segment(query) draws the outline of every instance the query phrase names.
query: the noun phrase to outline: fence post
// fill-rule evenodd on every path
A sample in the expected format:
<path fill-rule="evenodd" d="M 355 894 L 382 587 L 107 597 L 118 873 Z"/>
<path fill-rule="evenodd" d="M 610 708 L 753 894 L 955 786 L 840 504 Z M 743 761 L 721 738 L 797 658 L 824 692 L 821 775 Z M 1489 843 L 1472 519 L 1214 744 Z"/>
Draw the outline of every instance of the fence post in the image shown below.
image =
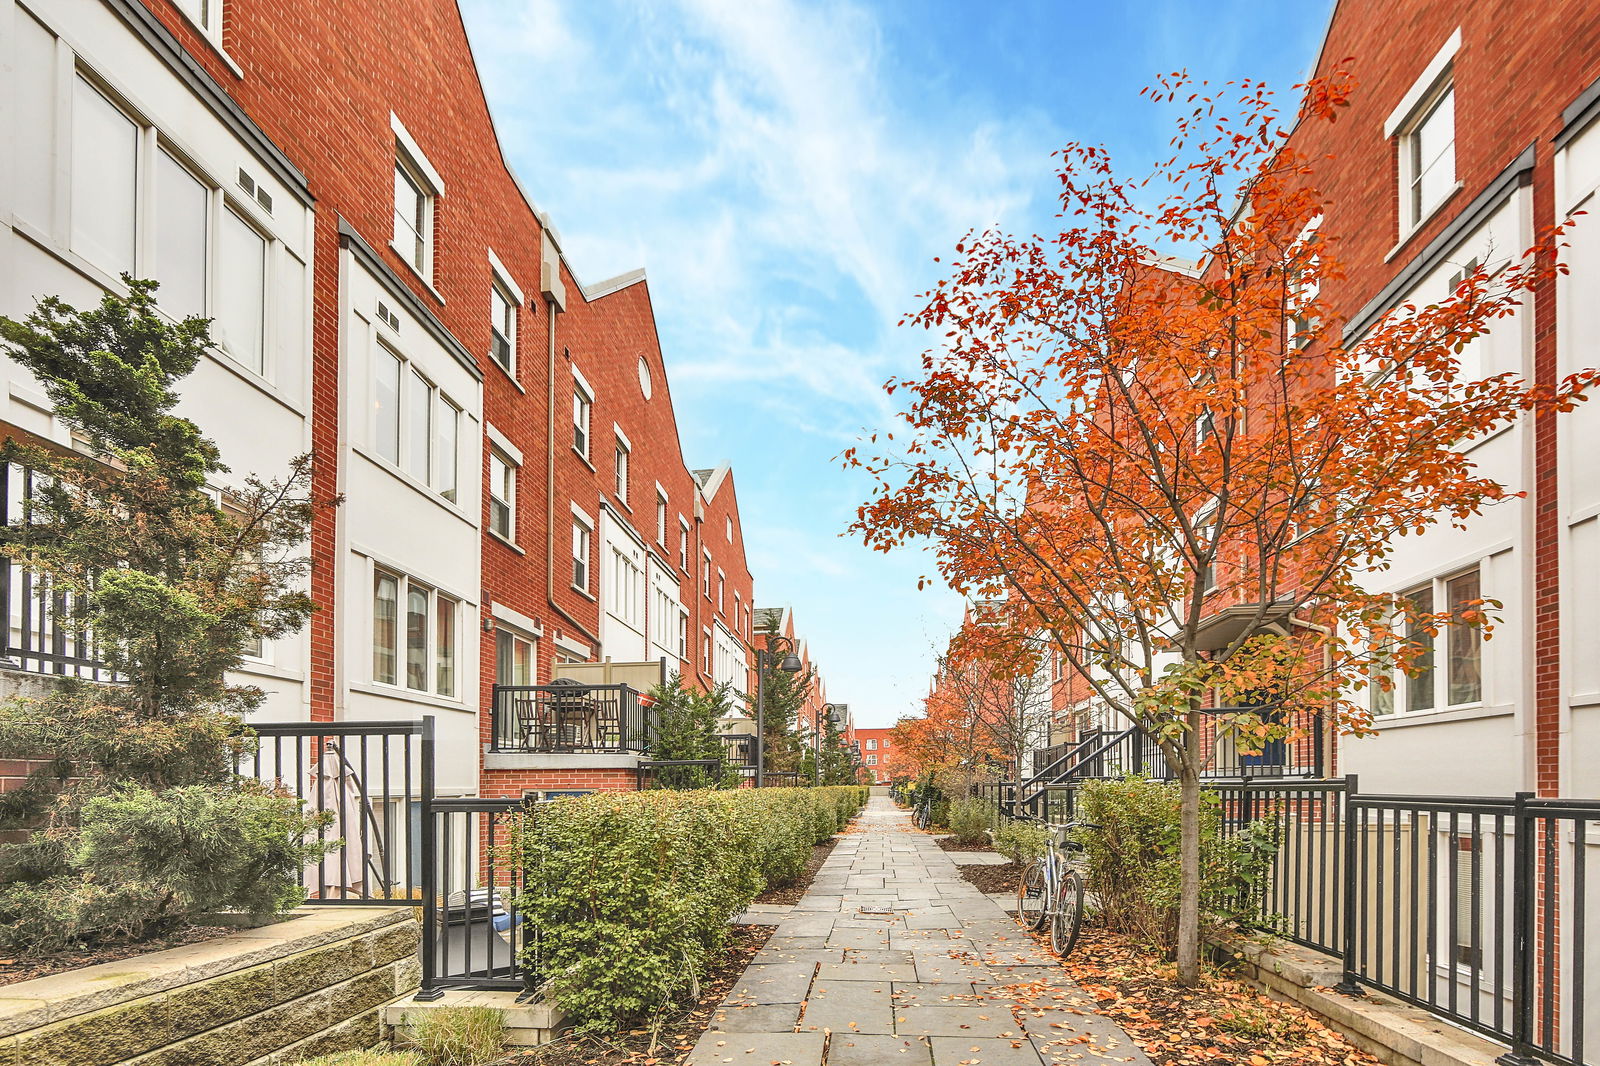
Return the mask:
<path fill-rule="evenodd" d="M 530 935 L 536 941 L 538 936 L 537 931 L 529 921 L 526 907 L 517 907 L 512 899 L 517 918 L 516 936 L 511 937 L 511 969 L 521 980 L 522 988 L 517 997 L 517 1002 L 528 1002 L 536 998 L 542 978 L 530 957 L 536 962 L 542 955 L 530 942 Z M 519 894 L 525 897 L 527 893 L 528 873 L 525 863 L 525 852 L 521 845 L 536 815 L 538 803 L 525 793 L 523 804 L 514 819 L 513 848 L 515 867 L 512 871 L 512 882 L 520 890 Z M 516 953 L 521 948 L 522 958 Z"/>
<path fill-rule="evenodd" d="M 1511 1049 L 1495 1061 L 1503 1066 L 1536 1066 L 1537 1061 L 1531 1053 L 1534 1017 L 1534 950 L 1536 914 L 1534 904 L 1536 889 L 1535 820 L 1528 810 L 1528 802 L 1535 794 L 1531 792 L 1517 792 L 1513 800 L 1513 824 L 1514 828 L 1512 893 L 1513 907 L 1513 959 L 1511 1019 Z"/>
<path fill-rule="evenodd" d="M 1334 990 L 1357 997 L 1364 994 L 1357 976 L 1357 950 L 1358 928 L 1357 897 L 1357 857 L 1360 846 L 1359 826 L 1355 813 L 1355 798 L 1358 788 L 1358 775 L 1348 773 L 1345 777 L 1344 828 L 1341 879 L 1343 888 L 1342 909 L 1342 976 Z"/>
<path fill-rule="evenodd" d="M 437 858 L 437 830 L 433 808 L 435 787 L 435 756 L 434 715 L 423 715 L 420 747 L 420 826 L 421 830 L 420 853 L 423 921 L 422 968 L 420 990 L 414 998 L 423 1001 L 440 999 L 444 989 L 437 987 L 437 953 L 439 932 L 436 912 Z"/>

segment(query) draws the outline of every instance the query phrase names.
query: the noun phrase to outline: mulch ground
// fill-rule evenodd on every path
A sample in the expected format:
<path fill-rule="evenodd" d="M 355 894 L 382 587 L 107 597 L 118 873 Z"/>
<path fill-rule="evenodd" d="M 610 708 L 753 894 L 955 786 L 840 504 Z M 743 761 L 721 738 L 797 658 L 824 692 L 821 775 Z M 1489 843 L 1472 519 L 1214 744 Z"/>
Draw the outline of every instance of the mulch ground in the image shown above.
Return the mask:
<path fill-rule="evenodd" d="M 786 886 L 770 888 L 759 895 L 753 902 L 757 904 L 792 905 L 798 903 L 835 846 L 839 838 L 835 837 L 815 846 L 805 868 L 795 882 Z"/>
<path fill-rule="evenodd" d="M 984 893 L 1002 893 L 1014 895 L 1017 891 L 1018 883 L 1022 870 L 1022 864 L 1013 862 L 997 865 L 958 865 L 957 869 L 964 879 L 980 888 Z M 989 844 L 971 845 L 956 845 L 951 838 L 944 838 L 938 842 L 941 848 L 948 852 L 995 852 L 994 848 Z"/>
<path fill-rule="evenodd" d="M 135 943 L 110 945 L 102 948 L 37 959 L 0 959 L 0 986 L 52 975 L 99 964 L 118 961 L 170 948 L 206 941 L 239 931 L 234 927 L 192 926 L 165 936 Z"/>
<path fill-rule="evenodd" d="M 1097 1003 L 1099 1012 L 1118 1023 L 1158 1066 L 1289 1066 L 1377 1066 L 1378 1060 L 1350 1044 L 1343 1036 L 1304 1008 L 1275 1001 L 1226 972 L 1208 967 L 1201 987 L 1192 989 L 1177 984 L 1175 968 L 1104 928 L 1084 927 L 1075 950 L 1062 962 L 1067 971 Z"/>
<path fill-rule="evenodd" d="M 512 1055 L 500 1061 L 508 1066 L 675 1066 L 683 1062 L 708 1027 L 716 1011 L 750 961 L 772 934 L 772 926 L 733 926 L 727 953 L 701 981 L 701 994 L 695 1002 L 680 1007 L 676 1013 L 667 1017 L 655 1033 L 645 1027 L 605 1037 L 569 1037 Z"/>

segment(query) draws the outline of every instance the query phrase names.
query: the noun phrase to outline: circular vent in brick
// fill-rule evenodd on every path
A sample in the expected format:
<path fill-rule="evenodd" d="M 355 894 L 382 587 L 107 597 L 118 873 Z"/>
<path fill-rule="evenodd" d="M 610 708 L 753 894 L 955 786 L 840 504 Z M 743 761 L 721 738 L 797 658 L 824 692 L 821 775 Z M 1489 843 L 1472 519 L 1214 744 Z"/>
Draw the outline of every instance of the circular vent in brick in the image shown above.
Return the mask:
<path fill-rule="evenodd" d="M 641 355 L 638 365 L 639 380 L 642 393 L 645 399 L 650 399 L 652 394 L 652 374 L 647 360 Z"/>

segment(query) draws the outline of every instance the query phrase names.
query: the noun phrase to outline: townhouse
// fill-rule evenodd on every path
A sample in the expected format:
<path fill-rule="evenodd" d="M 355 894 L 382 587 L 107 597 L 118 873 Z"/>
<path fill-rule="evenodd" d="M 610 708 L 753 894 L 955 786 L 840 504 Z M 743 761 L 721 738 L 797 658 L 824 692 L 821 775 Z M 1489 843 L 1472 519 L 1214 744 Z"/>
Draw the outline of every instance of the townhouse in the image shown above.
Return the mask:
<path fill-rule="evenodd" d="M 836 733 L 836 743 L 847 750 L 856 740 L 854 723 L 847 704 L 829 702 L 825 672 L 812 655 L 809 642 L 798 633 L 793 608 L 786 606 L 757 608 L 754 613 L 754 637 L 757 649 L 766 652 L 770 670 L 778 669 L 777 663 L 791 651 L 800 660 L 802 672 L 811 676 L 812 681 L 796 714 L 793 729 L 803 748 L 811 752 L 814 759 L 819 757 L 826 737 L 830 720 Z"/>
<path fill-rule="evenodd" d="M 0 165 L 0 314 L 23 315 L 44 294 L 88 305 L 126 273 L 158 279 L 167 312 L 211 316 L 218 349 L 183 386 L 183 404 L 237 471 L 270 474 L 304 451 L 316 455 L 315 492 L 345 501 L 317 518 L 310 540 L 312 594 L 321 608 L 305 632 L 251 652 L 240 677 L 267 690 L 261 721 L 436 720 L 439 794 L 513 794 L 536 788 L 631 787 L 646 746 L 643 706 L 619 692 L 568 721 L 541 690 L 563 676 L 600 689 L 617 677 L 639 688 L 676 672 L 698 687 L 750 688 L 753 590 L 731 468 L 692 469 L 682 457 L 667 371 L 643 271 L 587 286 L 574 275 L 558 234 L 506 165 L 454 0 L 353 1 L 331 19 L 267 0 L 6 0 L 0 7 L 0 139 L 16 147 Z M 83 672 L 69 635 L 45 633 L 25 620 L 39 613 L 12 582 L 5 651 L 29 673 Z M 3 360 L 3 431 L 70 443 L 34 382 Z"/>

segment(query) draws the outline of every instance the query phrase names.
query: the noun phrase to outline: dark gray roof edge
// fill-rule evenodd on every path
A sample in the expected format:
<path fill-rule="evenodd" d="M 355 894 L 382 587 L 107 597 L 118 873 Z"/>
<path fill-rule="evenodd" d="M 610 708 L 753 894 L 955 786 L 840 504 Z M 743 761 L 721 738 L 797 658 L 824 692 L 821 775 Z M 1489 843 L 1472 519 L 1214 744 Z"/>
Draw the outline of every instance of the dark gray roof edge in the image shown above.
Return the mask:
<path fill-rule="evenodd" d="M 233 133 L 249 145 L 279 180 L 308 207 L 314 202 L 306 177 L 240 107 L 227 92 L 188 52 L 160 20 L 138 0 L 103 0 L 107 7 L 123 21 L 205 104 Z"/>
<path fill-rule="evenodd" d="M 348 248 L 369 272 L 373 274 L 395 299 L 404 304 L 409 312 L 421 322 L 425 330 L 454 356 L 480 382 L 483 376 L 481 368 L 472 354 L 402 280 L 394 271 L 341 215 L 338 222 L 338 230 L 341 247 Z"/>
<path fill-rule="evenodd" d="M 1587 128 L 1600 113 L 1600 79 L 1596 79 L 1585 89 L 1564 109 L 1562 114 L 1563 126 L 1554 139 L 1554 149 L 1558 151 Z"/>
<path fill-rule="evenodd" d="M 1400 270 L 1389 283 L 1346 324 L 1342 333 L 1343 343 L 1349 344 L 1398 303 L 1402 294 L 1415 284 L 1416 280 L 1438 266 L 1467 233 L 1479 225 L 1520 185 L 1530 180 L 1535 160 L 1535 145 L 1529 144 L 1454 220 Z"/>

